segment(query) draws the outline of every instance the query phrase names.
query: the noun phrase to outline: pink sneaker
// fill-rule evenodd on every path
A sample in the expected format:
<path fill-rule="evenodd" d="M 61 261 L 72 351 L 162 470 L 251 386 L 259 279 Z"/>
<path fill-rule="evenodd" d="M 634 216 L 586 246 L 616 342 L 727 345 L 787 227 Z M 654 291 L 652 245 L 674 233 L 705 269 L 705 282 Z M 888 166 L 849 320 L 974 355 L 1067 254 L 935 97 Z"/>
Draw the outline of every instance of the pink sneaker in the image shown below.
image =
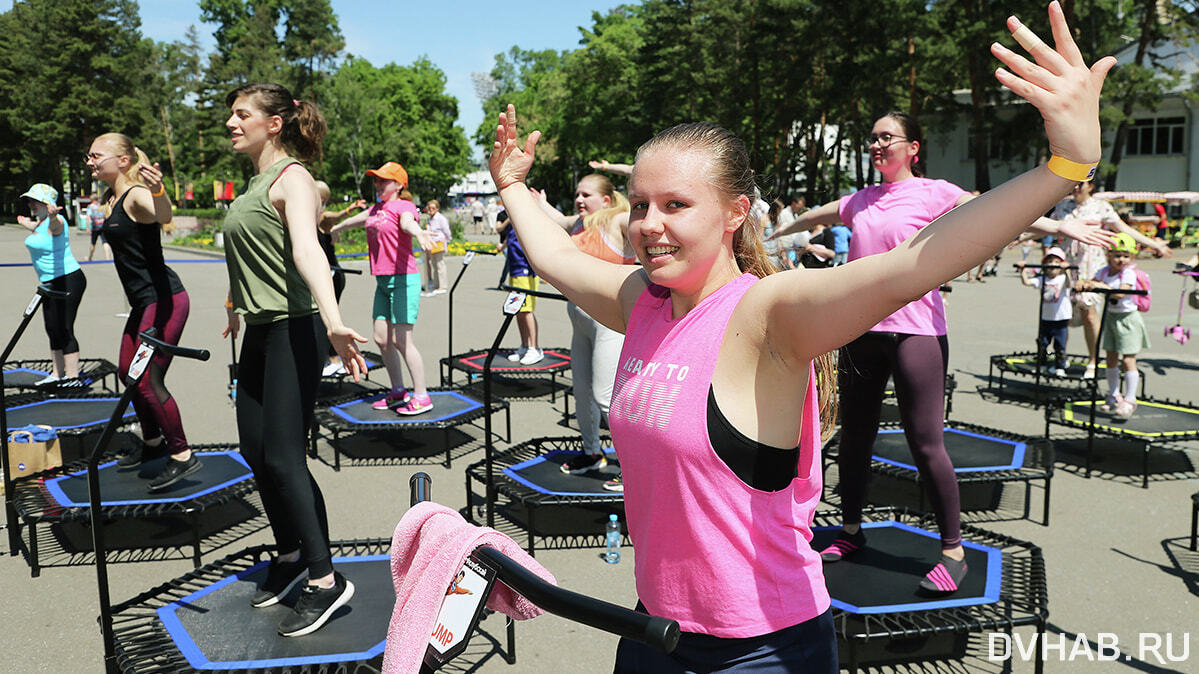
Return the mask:
<path fill-rule="evenodd" d="M 1125 401 L 1119 392 L 1113 394 L 1109 394 L 1103 403 L 1099 404 L 1097 408 L 1099 411 L 1111 413 L 1118 409 Z"/>
<path fill-rule="evenodd" d="M 1114 409 L 1113 416 L 1118 419 L 1125 420 L 1131 418 L 1137 406 L 1136 401 L 1125 399 Z"/>
<path fill-rule="evenodd" d="M 422 397 L 413 396 L 405 403 L 395 409 L 395 412 L 400 415 L 409 416 L 418 415 L 429 411 L 434 407 L 430 397 L 427 395 Z"/>
<path fill-rule="evenodd" d="M 406 389 L 402 388 L 398 392 L 392 391 L 385 396 L 373 402 L 371 408 L 378 410 L 394 409 L 409 402 L 412 396 Z"/>

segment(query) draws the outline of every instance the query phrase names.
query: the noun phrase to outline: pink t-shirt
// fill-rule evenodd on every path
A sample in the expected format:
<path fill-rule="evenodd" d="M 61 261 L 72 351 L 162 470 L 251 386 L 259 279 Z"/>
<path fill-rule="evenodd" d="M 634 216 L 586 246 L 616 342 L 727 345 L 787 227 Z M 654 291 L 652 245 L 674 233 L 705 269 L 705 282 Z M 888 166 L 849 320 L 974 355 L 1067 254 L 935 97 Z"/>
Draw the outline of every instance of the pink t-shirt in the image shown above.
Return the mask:
<path fill-rule="evenodd" d="M 774 632 L 821 615 L 830 605 L 819 556 L 810 546 L 812 518 L 821 494 L 818 394 L 810 371 L 796 458 L 798 476 L 783 490 L 768 492 L 748 486 L 717 456 L 707 432 L 707 398 L 719 349 L 732 312 L 756 278 L 746 273 L 723 286 L 678 320 L 673 319 L 669 289 L 654 285 L 641 294 L 632 312 L 619 363 L 610 409 L 611 432 L 622 470 L 628 530 L 635 546 L 635 577 L 638 596 L 651 614 L 678 620 L 682 630 L 728 638 L 752 637 Z"/>
<path fill-rule="evenodd" d="M 897 182 L 874 185 L 840 199 L 840 219 L 854 230 L 847 259 L 852 260 L 889 251 L 954 207 L 966 191 L 948 181 L 914 177 Z M 938 290 L 932 291 L 903 307 L 874 326 L 870 331 L 925 335 L 945 335 L 947 331 L 944 309 Z"/>
<path fill-rule="evenodd" d="M 419 211 L 413 202 L 403 200 L 394 200 L 377 203 L 370 208 L 365 226 L 367 235 L 371 273 L 375 276 L 420 273 L 412 250 L 412 236 L 400 229 L 401 214 L 407 212 L 419 223 Z"/>

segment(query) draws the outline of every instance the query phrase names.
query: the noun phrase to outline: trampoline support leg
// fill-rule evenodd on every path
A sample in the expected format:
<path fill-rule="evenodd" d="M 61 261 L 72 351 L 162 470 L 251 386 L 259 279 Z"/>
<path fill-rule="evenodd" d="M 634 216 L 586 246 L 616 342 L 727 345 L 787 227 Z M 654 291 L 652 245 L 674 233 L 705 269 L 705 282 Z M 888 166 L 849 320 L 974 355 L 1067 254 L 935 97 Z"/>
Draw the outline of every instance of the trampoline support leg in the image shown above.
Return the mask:
<path fill-rule="evenodd" d="M 201 545 L 200 522 L 198 513 L 192 513 L 190 516 L 191 521 L 193 552 L 193 563 L 195 568 L 201 567 Z"/>
<path fill-rule="evenodd" d="M 35 578 L 40 576 L 40 563 L 36 529 L 36 524 L 32 521 L 28 523 L 29 539 L 29 558 L 31 577 Z"/>
<path fill-rule="evenodd" d="M 334 468 L 335 472 L 340 472 L 340 436 L 339 432 L 335 431 L 334 432 L 332 440 L 332 445 L 334 456 Z"/>
<path fill-rule="evenodd" d="M 1192 509 L 1190 543 L 1190 551 L 1196 551 L 1199 546 L 1199 500 L 1195 500 Z"/>
<path fill-rule="evenodd" d="M 1044 488 L 1043 518 L 1044 526 L 1048 527 L 1050 522 L 1050 505 L 1051 485 L 1052 475 L 1046 477 Z"/>
<path fill-rule="evenodd" d="M 510 665 L 516 664 L 515 639 L 515 621 L 511 618 L 505 616 L 506 620 L 506 626 L 507 648 L 504 657 L 505 661 Z"/>
<path fill-rule="evenodd" d="M 450 435 L 449 428 L 447 427 L 442 429 L 443 433 L 443 441 L 445 448 L 445 458 L 442 464 L 447 469 L 451 467 L 451 458 Z"/>
<path fill-rule="evenodd" d="M 1143 444 L 1143 470 L 1142 489 L 1148 489 L 1149 457 L 1152 446 L 1151 442 L 1145 441 Z"/>
<path fill-rule="evenodd" d="M 527 550 L 531 558 L 535 556 L 534 534 L 535 528 L 535 516 L 536 506 L 532 504 L 529 504 L 526 509 L 528 516 L 527 547 Z"/>

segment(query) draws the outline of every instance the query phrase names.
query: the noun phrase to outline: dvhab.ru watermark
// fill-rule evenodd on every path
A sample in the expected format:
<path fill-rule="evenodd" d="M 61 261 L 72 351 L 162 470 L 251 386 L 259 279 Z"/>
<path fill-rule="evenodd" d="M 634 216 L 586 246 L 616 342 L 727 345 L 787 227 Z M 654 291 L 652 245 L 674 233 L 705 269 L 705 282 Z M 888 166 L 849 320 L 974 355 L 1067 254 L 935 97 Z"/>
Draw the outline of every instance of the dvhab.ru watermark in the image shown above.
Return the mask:
<path fill-rule="evenodd" d="M 1047 662 L 1110 662 L 1135 660 L 1150 664 L 1168 666 L 1188 662 L 1191 656 L 1191 634 L 1187 632 L 1163 633 L 1144 632 L 1139 634 L 1133 642 L 1121 642 L 1116 633 L 1079 634 L 1071 638 L 1064 634 L 1036 634 L 1025 636 L 1018 634 L 988 633 L 988 661 L 1006 661 L 1013 660 L 1029 662 L 1036 660 L 1039 650 L 1041 658 Z"/>

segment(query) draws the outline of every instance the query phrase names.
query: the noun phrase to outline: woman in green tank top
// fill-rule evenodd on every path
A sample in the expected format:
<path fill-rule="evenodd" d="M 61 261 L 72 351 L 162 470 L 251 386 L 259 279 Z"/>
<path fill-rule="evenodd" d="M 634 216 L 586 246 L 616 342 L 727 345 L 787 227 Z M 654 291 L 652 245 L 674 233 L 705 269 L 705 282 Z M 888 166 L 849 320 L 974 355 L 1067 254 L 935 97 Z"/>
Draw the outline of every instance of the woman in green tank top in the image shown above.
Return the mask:
<path fill-rule="evenodd" d="M 306 432 L 311 423 L 323 357 L 316 332 L 322 328 L 356 382 L 366 366 L 356 344 L 367 340 L 343 324 L 335 298 L 329 264 L 317 240 L 317 216 L 320 205 L 314 180 L 301 162 L 318 156 L 326 125 L 314 103 L 295 101 L 286 89 L 276 84 L 250 84 L 231 92 L 226 98 L 232 112 L 226 123 L 234 150 L 249 155 L 257 169 L 244 194 L 231 204 L 223 227 L 230 284 L 227 335 L 237 336 L 243 315 L 247 324 L 241 350 L 236 403 L 240 450 L 253 471 L 276 544 L 277 557 L 269 563 L 267 575 L 250 604 L 256 608 L 274 605 L 306 571 L 308 580 L 293 610 L 279 625 L 279 634 L 295 638 L 317 631 L 354 593 L 354 585 L 334 570 L 329 547 L 329 529 L 323 497 L 306 464 Z"/>

